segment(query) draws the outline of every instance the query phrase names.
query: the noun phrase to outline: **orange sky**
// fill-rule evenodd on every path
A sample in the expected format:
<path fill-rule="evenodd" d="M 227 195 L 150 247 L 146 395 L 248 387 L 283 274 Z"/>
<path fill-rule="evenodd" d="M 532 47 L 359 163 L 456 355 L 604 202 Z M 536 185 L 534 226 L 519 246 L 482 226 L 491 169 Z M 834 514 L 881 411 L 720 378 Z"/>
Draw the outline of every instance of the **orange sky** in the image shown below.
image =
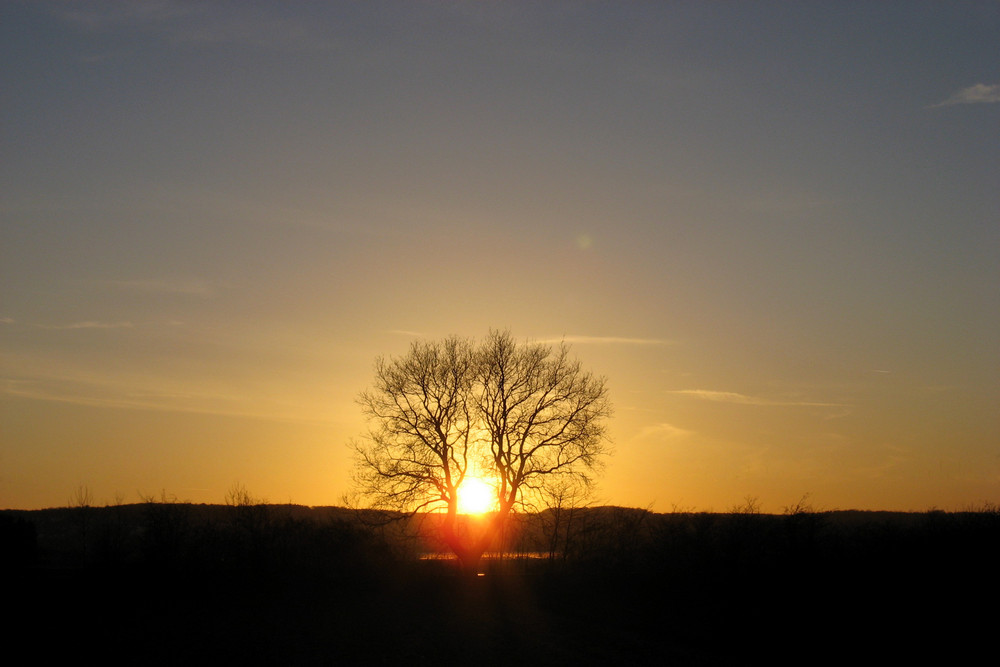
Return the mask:
<path fill-rule="evenodd" d="M 826 3 L 380 3 L 297 5 L 166 2 L 98 3 L 5 3 L 0 27 L 3 161 L 0 183 L 0 508 L 63 506 L 78 487 L 88 486 L 99 503 L 161 493 L 196 502 L 221 502 L 236 481 L 270 501 L 337 505 L 349 491 L 350 441 L 365 429 L 355 396 L 370 383 L 375 356 L 404 353 L 414 337 L 484 336 L 490 328 L 509 328 L 518 339 L 568 341 L 588 369 L 607 377 L 616 413 L 609 425 L 615 451 L 598 491 L 598 501 L 624 505 L 725 511 L 752 495 L 773 513 L 807 495 L 816 509 L 954 509 L 1000 499 L 1000 165 L 1000 8 L 996 3 L 833 5 Z"/>

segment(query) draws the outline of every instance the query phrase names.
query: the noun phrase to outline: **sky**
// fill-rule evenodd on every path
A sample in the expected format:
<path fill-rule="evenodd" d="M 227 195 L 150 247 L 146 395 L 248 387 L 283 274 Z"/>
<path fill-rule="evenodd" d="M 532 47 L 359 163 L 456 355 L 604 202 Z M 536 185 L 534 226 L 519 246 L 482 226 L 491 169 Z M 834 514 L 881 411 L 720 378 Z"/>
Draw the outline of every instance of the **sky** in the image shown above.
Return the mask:
<path fill-rule="evenodd" d="M 726 511 L 752 498 L 768 513 L 802 500 L 815 509 L 960 510 L 1000 498 L 1000 2 L 669 2 L 24 2 L 1 0 L 0 25 L 0 508 L 64 507 L 81 487 L 99 504 L 157 496 L 217 504 L 236 483 L 268 502 L 332 506 L 351 492 L 351 442 L 367 429 L 356 398 L 372 382 L 375 357 L 404 354 L 412 341 L 508 329 L 519 340 L 566 342 L 588 370 L 606 377 L 615 414 L 608 424 L 613 449 L 594 501 L 652 509 Z"/>

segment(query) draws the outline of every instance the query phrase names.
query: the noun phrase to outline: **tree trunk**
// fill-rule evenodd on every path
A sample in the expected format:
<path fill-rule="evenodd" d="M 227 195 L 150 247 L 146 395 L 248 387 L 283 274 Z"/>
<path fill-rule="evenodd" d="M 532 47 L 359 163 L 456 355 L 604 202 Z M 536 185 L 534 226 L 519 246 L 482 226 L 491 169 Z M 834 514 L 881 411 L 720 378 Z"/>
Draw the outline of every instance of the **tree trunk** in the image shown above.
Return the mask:
<path fill-rule="evenodd" d="M 458 560 L 463 571 L 471 576 L 479 574 L 480 566 L 483 556 L 502 533 L 504 527 L 512 507 L 512 503 L 503 503 L 500 509 L 488 518 L 484 526 L 472 526 L 463 532 L 459 524 L 459 515 L 450 507 L 443 526 L 443 538 Z"/>

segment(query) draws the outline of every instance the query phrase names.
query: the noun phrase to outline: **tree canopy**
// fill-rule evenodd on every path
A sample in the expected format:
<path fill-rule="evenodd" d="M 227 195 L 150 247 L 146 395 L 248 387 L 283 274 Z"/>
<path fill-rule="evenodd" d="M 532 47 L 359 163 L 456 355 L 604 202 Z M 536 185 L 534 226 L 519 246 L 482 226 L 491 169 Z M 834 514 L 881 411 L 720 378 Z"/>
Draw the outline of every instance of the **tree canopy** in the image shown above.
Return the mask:
<path fill-rule="evenodd" d="M 493 331 L 481 342 L 452 336 L 438 341 L 415 341 L 404 356 L 376 359 L 374 384 L 358 397 L 369 424 L 368 434 L 355 444 L 357 489 L 372 507 L 406 512 L 443 511 L 442 538 L 468 567 L 476 564 L 516 507 L 532 506 L 547 486 L 570 478 L 588 485 L 608 451 L 605 423 L 612 412 L 605 379 L 585 371 L 564 342 L 558 346 L 516 341 L 509 332 Z M 464 481 L 482 477 L 495 488 L 495 510 L 489 517 L 486 529 L 471 538 L 458 530 L 459 498 Z"/>

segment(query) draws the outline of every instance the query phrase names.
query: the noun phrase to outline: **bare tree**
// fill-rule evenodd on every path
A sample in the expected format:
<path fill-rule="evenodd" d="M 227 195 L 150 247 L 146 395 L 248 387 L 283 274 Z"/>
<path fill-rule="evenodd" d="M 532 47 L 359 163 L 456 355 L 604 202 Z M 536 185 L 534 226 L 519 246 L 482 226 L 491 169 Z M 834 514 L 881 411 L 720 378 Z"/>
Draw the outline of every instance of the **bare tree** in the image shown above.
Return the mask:
<path fill-rule="evenodd" d="M 541 344 L 518 344 L 509 333 L 493 331 L 481 349 L 478 403 L 478 413 L 488 434 L 493 469 L 499 480 L 498 496 L 500 513 L 506 515 L 515 505 L 524 504 L 531 493 L 539 491 L 555 477 L 565 476 L 587 483 L 607 452 L 604 422 L 611 412 L 605 380 L 582 370 L 580 362 L 569 357 L 569 347 L 564 343 L 555 349 Z"/>
<path fill-rule="evenodd" d="M 580 527 L 577 515 L 579 511 L 592 505 L 591 497 L 592 487 L 585 479 L 562 476 L 546 484 L 539 490 L 545 510 L 539 516 L 549 560 L 561 559 L 565 560 L 570 556 Z"/>
<path fill-rule="evenodd" d="M 69 506 L 74 509 L 78 519 L 79 524 L 80 542 L 80 553 L 82 562 L 86 562 L 88 558 L 88 534 L 89 522 L 93 500 L 93 496 L 88 486 L 81 485 L 77 489 L 71 496 Z"/>
<path fill-rule="evenodd" d="M 232 527 L 237 531 L 244 534 L 254 541 L 259 541 L 270 520 L 270 511 L 266 499 L 254 496 L 242 482 L 235 482 L 227 491 L 225 497 L 225 503 L 230 509 L 230 516 Z"/>
<path fill-rule="evenodd" d="M 611 414 L 605 381 L 584 371 L 579 362 L 569 357 L 569 348 L 516 342 L 508 332 L 491 332 L 480 345 L 454 337 L 438 342 L 416 342 L 405 357 L 376 360 L 374 387 L 361 395 L 360 402 L 371 426 L 367 437 L 356 445 L 356 480 L 359 491 L 374 507 L 411 512 L 444 510 L 442 538 L 466 567 L 473 568 L 502 529 L 514 507 L 529 507 L 532 498 L 539 499 L 546 482 L 566 476 L 587 483 L 607 452 L 604 420 Z M 458 495 L 461 484 L 475 467 L 496 480 L 497 508 L 481 530 L 472 535 L 459 532 Z"/>
<path fill-rule="evenodd" d="M 473 428 L 470 399 L 474 379 L 475 355 L 469 341 L 453 337 L 440 342 L 415 342 L 404 357 L 376 360 L 374 386 L 360 395 L 359 401 L 370 425 L 369 433 L 356 447 L 355 481 L 359 491 L 377 509 L 396 510 L 410 513 L 444 510 L 443 539 L 463 562 L 467 561 L 466 545 L 458 533 L 458 490 L 468 470 Z"/>
<path fill-rule="evenodd" d="M 85 509 L 90 508 L 93 501 L 93 496 L 88 486 L 79 486 L 77 490 L 72 495 L 70 499 L 70 506 Z"/>

